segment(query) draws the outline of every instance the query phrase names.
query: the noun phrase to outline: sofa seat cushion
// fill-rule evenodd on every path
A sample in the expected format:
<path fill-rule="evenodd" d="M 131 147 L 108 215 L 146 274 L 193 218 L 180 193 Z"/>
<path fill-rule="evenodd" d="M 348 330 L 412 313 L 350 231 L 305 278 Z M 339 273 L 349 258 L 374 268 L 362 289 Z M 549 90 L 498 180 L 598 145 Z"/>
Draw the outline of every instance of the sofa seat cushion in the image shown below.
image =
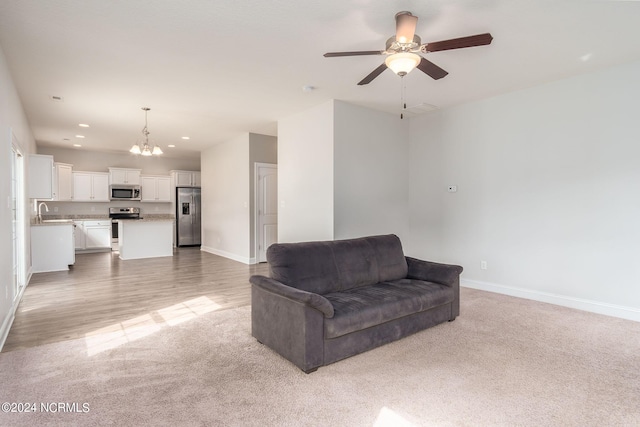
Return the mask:
<path fill-rule="evenodd" d="M 325 318 L 324 331 L 325 339 L 335 338 L 389 321 L 452 302 L 454 298 L 454 289 L 442 284 L 413 279 L 399 279 L 327 294 L 323 295 L 334 307 L 334 318 Z"/>

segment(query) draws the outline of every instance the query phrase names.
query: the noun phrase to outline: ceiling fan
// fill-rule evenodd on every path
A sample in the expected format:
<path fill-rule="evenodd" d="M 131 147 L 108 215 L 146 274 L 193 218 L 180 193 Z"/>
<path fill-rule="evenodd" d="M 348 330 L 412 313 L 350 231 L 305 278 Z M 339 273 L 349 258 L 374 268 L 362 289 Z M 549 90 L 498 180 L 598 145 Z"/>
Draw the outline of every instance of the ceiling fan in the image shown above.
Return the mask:
<path fill-rule="evenodd" d="M 449 73 L 416 53 L 425 53 L 486 45 L 490 44 L 493 39 L 492 35 L 487 33 L 435 42 L 421 44 L 421 39 L 415 32 L 418 17 L 407 11 L 402 11 L 395 14 L 396 24 L 396 35 L 391 37 L 386 41 L 386 50 L 340 52 L 333 52 L 325 53 L 324 57 L 358 56 L 369 55 L 388 55 L 383 63 L 357 84 L 366 85 L 382 73 L 386 68 L 390 68 L 398 75 L 402 77 L 414 69 L 417 68 L 434 79 L 444 78 Z"/>

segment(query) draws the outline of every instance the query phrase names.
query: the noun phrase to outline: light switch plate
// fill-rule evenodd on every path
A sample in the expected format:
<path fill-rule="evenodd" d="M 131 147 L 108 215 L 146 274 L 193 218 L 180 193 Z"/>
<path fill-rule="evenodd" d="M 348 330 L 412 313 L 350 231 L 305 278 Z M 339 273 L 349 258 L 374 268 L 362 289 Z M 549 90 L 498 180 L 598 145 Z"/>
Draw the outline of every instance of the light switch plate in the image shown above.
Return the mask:
<path fill-rule="evenodd" d="M 448 186 L 448 192 L 454 193 L 452 192 L 457 192 L 457 185 L 450 185 L 452 186 Z"/>

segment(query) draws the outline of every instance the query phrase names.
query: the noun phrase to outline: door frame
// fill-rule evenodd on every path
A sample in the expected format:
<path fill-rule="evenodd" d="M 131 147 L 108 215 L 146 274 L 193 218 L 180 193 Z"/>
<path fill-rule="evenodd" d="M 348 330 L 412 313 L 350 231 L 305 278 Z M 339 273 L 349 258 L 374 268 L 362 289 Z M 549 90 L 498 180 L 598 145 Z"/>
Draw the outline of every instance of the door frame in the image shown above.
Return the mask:
<path fill-rule="evenodd" d="M 253 185 L 254 191 L 254 207 L 253 211 L 254 219 L 254 229 L 253 238 L 254 250 L 253 263 L 255 264 L 259 263 L 259 246 L 260 242 L 259 235 L 259 192 L 261 191 L 259 183 L 259 169 L 262 167 L 272 168 L 277 170 L 278 165 L 274 163 L 270 163 L 254 162 L 254 181 Z"/>
<path fill-rule="evenodd" d="M 11 139 L 12 163 L 11 167 L 16 178 L 15 187 L 11 189 L 12 196 L 14 197 L 16 221 L 15 228 L 16 247 L 13 248 L 14 254 L 14 267 L 17 271 L 14 300 L 12 301 L 16 306 L 21 299 L 28 282 L 27 265 L 31 265 L 27 257 L 27 246 L 25 182 L 26 177 L 25 172 L 25 156 L 20 143 L 12 130 L 11 132 Z M 13 152 L 17 156 L 14 160 Z"/>

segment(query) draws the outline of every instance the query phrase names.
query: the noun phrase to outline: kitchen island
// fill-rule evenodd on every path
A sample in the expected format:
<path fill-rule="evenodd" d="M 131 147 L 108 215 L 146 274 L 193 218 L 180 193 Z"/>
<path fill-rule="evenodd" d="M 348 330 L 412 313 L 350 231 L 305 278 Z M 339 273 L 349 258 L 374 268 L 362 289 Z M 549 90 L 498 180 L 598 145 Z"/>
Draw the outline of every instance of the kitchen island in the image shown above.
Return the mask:
<path fill-rule="evenodd" d="M 154 217 L 135 220 L 118 220 L 118 231 L 119 257 L 124 260 L 173 256 L 173 236 L 174 218 L 152 218 Z"/>

